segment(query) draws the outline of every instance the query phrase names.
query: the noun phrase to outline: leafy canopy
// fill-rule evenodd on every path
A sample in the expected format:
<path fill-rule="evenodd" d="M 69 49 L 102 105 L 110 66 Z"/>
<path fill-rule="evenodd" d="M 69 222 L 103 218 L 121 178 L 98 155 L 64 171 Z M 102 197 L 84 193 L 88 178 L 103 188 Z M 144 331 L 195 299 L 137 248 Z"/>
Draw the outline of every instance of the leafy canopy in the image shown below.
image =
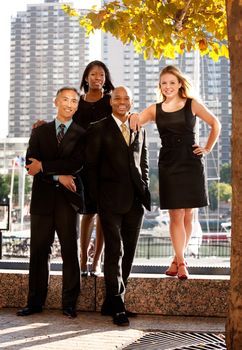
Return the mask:
<path fill-rule="evenodd" d="M 110 33 L 125 44 L 133 43 L 137 53 L 143 52 L 145 59 L 154 57 L 159 59 L 162 56 L 169 58 L 175 58 L 176 54 L 181 54 L 185 51 L 199 50 L 202 55 L 207 54 L 215 60 L 222 56 L 228 57 L 226 15 L 225 0 L 124 0 L 122 1 L 112 1 L 103 5 L 102 9 L 97 9 L 96 5 L 85 15 L 80 15 L 80 13 L 68 5 L 63 5 L 63 9 L 68 15 L 79 17 L 80 25 L 85 27 L 88 35 L 98 29 Z"/>

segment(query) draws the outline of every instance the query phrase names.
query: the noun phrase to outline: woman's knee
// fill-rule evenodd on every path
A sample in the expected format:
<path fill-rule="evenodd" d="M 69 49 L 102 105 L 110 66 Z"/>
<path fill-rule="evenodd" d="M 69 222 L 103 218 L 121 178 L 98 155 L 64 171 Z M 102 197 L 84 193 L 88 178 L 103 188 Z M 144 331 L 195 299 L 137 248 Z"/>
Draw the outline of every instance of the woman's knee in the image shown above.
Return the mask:
<path fill-rule="evenodd" d="M 185 210 L 183 209 L 173 209 L 169 211 L 170 218 L 170 222 L 173 223 L 179 223 L 184 221 L 185 214 Z"/>
<path fill-rule="evenodd" d="M 194 212 L 193 208 L 188 208 L 190 209 L 185 209 L 185 213 L 184 220 L 187 221 L 191 221 L 193 220 L 193 216 Z"/>

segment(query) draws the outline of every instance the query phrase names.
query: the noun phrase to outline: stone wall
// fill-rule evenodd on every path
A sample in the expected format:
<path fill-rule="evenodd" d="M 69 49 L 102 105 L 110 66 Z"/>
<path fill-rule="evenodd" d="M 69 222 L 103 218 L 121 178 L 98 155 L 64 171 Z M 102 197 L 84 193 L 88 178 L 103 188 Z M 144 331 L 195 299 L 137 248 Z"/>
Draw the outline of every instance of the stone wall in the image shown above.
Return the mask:
<path fill-rule="evenodd" d="M 228 310 L 229 276 L 209 276 L 193 275 L 187 280 L 181 281 L 176 278 L 162 277 L 159 275 L 132 274 L 129 280 L 126 296 L 126 306 L 129 310 L 144 314 L 174 315 L 179 316 L 195 316 L 218 317 L 226 317 Z M 13 307 L 17 308 L 25 306 L 27 297 L 28 287 L 28 271 L 0 270 L 0 307 Z M 82 288 L 77 308 L 80 311 L 100 311 L 104 296 L 104 280 L 102 276 L 96 278 L 92 277 L 82 278 Z M 62 279 L 61 272 L 51 272 L 47 301 L 45 307 L 52 309 L 61 309 L 61 297 Z"/>

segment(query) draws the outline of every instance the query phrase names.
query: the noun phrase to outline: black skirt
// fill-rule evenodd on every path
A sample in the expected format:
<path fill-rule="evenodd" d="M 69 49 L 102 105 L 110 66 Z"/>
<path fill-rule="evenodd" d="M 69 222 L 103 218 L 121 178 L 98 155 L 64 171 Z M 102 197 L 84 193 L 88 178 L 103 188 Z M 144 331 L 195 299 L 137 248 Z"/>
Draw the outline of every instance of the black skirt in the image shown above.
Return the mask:
<path fill-rule="evenodd" d="M 192 147 L 192 143 L 183 141 L 182 136 L 177 139 L 177 141 L 169 146 L 167 145 L 161 148 L 159 158 L 159 185 L 160 207 L 162 209 L 196 208 L 207 206 L 208 202 L 207 189 L 204 168 L 204 158 L 193 153 L 194 148 Z"/>

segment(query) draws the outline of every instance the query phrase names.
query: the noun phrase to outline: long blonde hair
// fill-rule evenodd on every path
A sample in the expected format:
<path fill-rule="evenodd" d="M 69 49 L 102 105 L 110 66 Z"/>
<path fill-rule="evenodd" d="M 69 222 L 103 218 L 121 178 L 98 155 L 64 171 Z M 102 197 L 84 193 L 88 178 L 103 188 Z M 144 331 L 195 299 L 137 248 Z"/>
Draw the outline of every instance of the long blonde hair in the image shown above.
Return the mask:
<path fill-rule="evenodd" d="M 168 73 L 174 75 L 178 80 L 180 84 L 181 82 L 181 86 L 179 89 L 178 93 L 181 98 L 185 99 L 190 97 L 191 99 L 193 94 L 192 93 L 193 87 L 191 82 L 190 82 L 189 78 L 184 75 L 180 70 L 180 69 L 172 65 L 168 65 L 170 66 L 166 66 L 160 73 L 159 78 L 159 92 L 160 98 L 164 101 L 166 98 L 162 93 L 161 91 L 160 80 L 163 75 Z"/>

